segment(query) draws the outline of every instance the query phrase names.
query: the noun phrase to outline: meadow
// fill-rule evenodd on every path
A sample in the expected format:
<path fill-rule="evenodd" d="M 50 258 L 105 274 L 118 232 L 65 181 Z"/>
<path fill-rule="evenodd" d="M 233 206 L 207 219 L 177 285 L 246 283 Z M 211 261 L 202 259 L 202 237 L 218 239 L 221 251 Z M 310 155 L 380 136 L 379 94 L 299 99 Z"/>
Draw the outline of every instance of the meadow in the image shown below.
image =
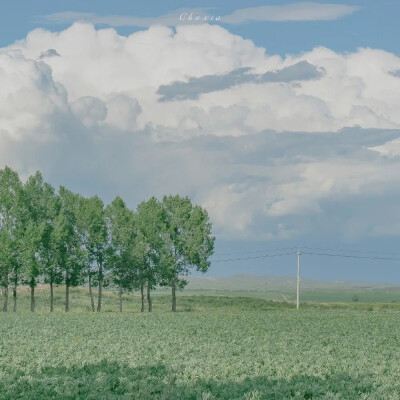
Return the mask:
<path fill-rule="evenodd" d="M 104 313 L 92 313 L 86 310 L 86 290 L 76 288 L 71 296 L 71 313 L 62 312 L 62 287 L 57 290 L 57 312 L 47 313 L 47 291 L 39 291 L 36 314 L 28 313 L 28 293 L 21 293 L 18 313 L 0 313 L 0 399 L 248 399 L 400 399 L 400 314 L 393 303 L 372 312 L 362 308 L 360 303 L 336 309 L 322 305 L 305 305 L 300 311 L 295 311 L 293 304 L 248 297 L 199 295 L 178 296 L 178 313 L 169 313 L 170 299 L 165 292 L 154 296 L 154 313 L 139 313 L 139 299 L 125 296 L 123 313 L 118 313 L 118 297 L 106 292 Z"/>

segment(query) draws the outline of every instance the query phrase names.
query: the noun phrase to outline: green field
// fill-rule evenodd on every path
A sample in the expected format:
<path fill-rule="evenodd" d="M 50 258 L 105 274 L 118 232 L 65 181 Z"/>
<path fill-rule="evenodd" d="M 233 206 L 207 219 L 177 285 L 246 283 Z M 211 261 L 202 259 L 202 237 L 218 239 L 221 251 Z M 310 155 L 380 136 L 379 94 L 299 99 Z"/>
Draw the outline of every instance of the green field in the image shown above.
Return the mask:
<path fill-rule="evenodd" d="M 296 292 L 287 288 L 275 291 L 258 291 L 218 290 L 192 290 L 188 289 L 178 294 L 178 311 L 194 311 L 201 312 L 212 311 L 218 308 L 226 308 L 233 311 L 284 309 L 295 309 Z M 372 311 L 388 310 L 400 311 L 400 295 L 397 288 L 390 290 L 378 288 L 371 289 L 359 288 L 328 288 L 320 289 L 303 289 L 301 299 L 301 309 L 348 309 Z M 91 310 L 88 290 L 84 288 L 71 288 L 70 293 L 70 313 L 87 312 Z M 152 293 L 154 312 L 169 312 L 171 308 L 171 299 L 170 290 L 160 289 Z M 35 309 L 37 313 L 44 313 L 49 311 L 50 298 L 48 285 L 39 285 L 36 289 L 36 304 Z M 102 305 L 103 312 L 115 312 L 119 310 L 119 300 L 117 292 L 105 291 Z M 140 312 L 140 301 L 139 294 L 123 294 L 123 311 L 128 312 Z M 29 288 L 20 286 L 18 296 L 18 312 L 28 312 L 30 308 Z M 63 312 L 65 295 L 63 286 L 55 287 L 55 311 Z M 360 302 L 353 302 L 351 297 L 355 294 L 359 295 Z M 13 308 L 12 297 L 9 296 L 9 311 Z"/>
<path fill-rule="evenodd" d="M 197 277 L 190 277 L 185 293 L 216 293 L 222 295 L 242 295 L 248 297 L 252 297 L 263 298 L 269 300 L 275 300 L 293 302 L 296 300 L 296 277 L 270 276 L 258 276 L 246 274 L 239 274 L 223 278 Z M 360 302 L 367 303 L 383 303 L 400 302 L 400 285 L 371 282 L 343 281 L 316 281 L 306 278 L 302 278 L 301 283 L 301 300 L 304 302 L 317 302 L 321 303 L 332 302 L 348 303 L 353 301 L 353 296 L 357 295 Z"/>
<path fill-rule="evenodd" d="M 103 314 L 86 312 L 86 290 L 74 289 L 71 302 L 72 312 L 66 314 L 62 312 L 62 288 L 57 289 L 57 313 L 47 313 L 47 291 L 38 291 L 38 312 L 32 315 L 28 311 L 28 293 L 20 293 L 20 312 L 0 314 L 0 399 L 275 399 L 400 399 L 400 312 L 395 311 L 399 304 L 388 304 L 386 308 L 374 308 L 382 305 L 370 304 L 375 311 L 365 311 L 363 304 L 342 305 L 342 309 L 332 310 L 333 305 L 305 305 L 302 310 L 296 311 L 293 304 L 268 301 L 264 299 L 229 296 L 179 296 L 177 313 L 169 312 L 169 297 L 165 293 L 154 297 L 154 313 L 139 313 L 139 298 L 126 297 L 124 301 L 125 313 L 109 312 L 118 310 L 118 297 L 106 292 Z"/>
<path fill-rule="evenodd" d="M 400 303 L 400 288 L 387 289 L 375 288 L 368 289 L 364 288 L 334 288 L 330 289 L 322 288 L 317 289 L 301 289 L 301 303 L 353 303 L 353 296 L 357 294 L 359 303 L 371 303 L 375 304 L 384 303 Z M 190 295 L 199 296 L 203 295 L 236 297 L 238 296 L 292 303 L 296 303 L 296 293 L 295 289 L 284 288 L 281 290 L 257 291 L 241 291 L 219 290 L 184 290 L 185 295 Z M 160 292 L 165 294 L 165 291 Z"/>

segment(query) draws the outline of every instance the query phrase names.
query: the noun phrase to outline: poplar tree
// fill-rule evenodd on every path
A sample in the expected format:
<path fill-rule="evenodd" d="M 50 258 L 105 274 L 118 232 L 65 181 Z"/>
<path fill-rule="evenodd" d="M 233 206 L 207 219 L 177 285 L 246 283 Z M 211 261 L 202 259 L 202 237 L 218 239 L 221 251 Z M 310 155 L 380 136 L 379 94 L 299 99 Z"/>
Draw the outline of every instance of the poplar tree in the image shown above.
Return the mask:
<path fill-rule="evenodd" d="M 39 276 L 41 273 L 41 266 L 39 258 L 39 250 L 41 243 L 41 237 L 43 234 L 43 224 L 37 224 L 30 220 L 27 224 L 24 234 L 22 256 L 24 267 L 24 274 L 25 276 L 24 281 L 29 285 L 30 293 L 30 311 L 35 312 L 35 289 L 37 285 Z"/>
<path fill-rule="evenodd" d="M 102 294 L 103 290 L 108 249 L 107 232 L 104 207 L 103 201 L 97 196 L 87 198 L 80 198 L 78 204 L 77 212 L 78 222 L 78 230 L 85 250 L 86 258 L 86 269 L 88 277 L 91 300 L 92 311 L 94 311 L 94 299 L 92 291 L 93 278 L 95 274 L 98 285 L 98 300 L 97 311 L 100 312 L 102 304 Z M 96 270 L 93 274 L 92 263 L 96 263 Z"/>
<path fill-rule="evenodd" d="M 141 202 L 137 208 L 137 225 L 139 233 L 137 247 L 141 249 L 142 263 L 139 276 L 142 301 L 142 312 L 144 307 L 144 294 L 143 290 L 146 285 L 148 305 L 148 310 L 152 312 L 152 305 L 151 292 L 158 284 L 163 274 L 162 270 L 163 264 L 167 264 L 168 252 L 169 238 L 165 221 L 164 210 L 162 205 L 155 197 L 151 197 L 149 200 Z"/>
<path fill-rule="evenodd" d="M 60 203 L 60 199 L 55 193 L 53 187 L 52 189 L 49 184 L 49 191 L 45 194 L 49 197 L 48 199 L 43 230 L 41 248 L 41 254 L 42 270 L 44 277 L 44 282 L 50 285 L 50 312 L 54 312 L 54 286 L 62 283 L 63 279 L 62 271 L 58 263 L 57 244 L 55 233 L 55 227 L 56 219 L 60 211 L 61 204 Z"/>
<path fill-rule="evenodd" d="M 165 264 L 164 273 L 164 284 L 168 284 L 172 290 L 172 311 L 176 312 L 176 290 L 184 287 L 187 283 L 182 277 L 187 276 L 192 269 L 205 273 L 208 269 L 210 265 L 209 257 L 213 254 L 215 237 L 212 234 L 212 225 L 206 210 L 197 205 L 193 206 L 189 197 L 173 196 L 164 196 L 163 199 L 164 216 L 169 238 L 168 244 L 170 256 L 170 262 Z"/>
<path fill-rule="evenodd" d="M 140 290 L 141 302 L 141 312 L 144 312 L 145 306 L 145 301 L 144 290 L 146 282 L 146 272 L 148 265 L 148 245 L 145 237 L 138 227 L 137 222 L 136 223 L 136 234 L 133 248 L 132 249 L 132 283 L 133 289 Z M 137 214 L 134 213 L 135 221 L 137 221 Z"/>
<path fill-rule="evenodd" d="M 24 191 L 27 214 L 27 220 L 24 234 L 21 254 L 24 264 L 25 279 L 30 288 L 31 298 L 31 311 L 34 312 L 35 308 L 35 288 L 37 285 L 39 277 L 47 271 L 49 267 L 49 263 L 53 263 L 54 259 L 51 255 L 53 254 L 49 237 L 53 228 L 54 220 L 54 190 L 52 186 L 44 181 L 41 173 L 38 171 L 29 177 L 24 186 Z"/>
<path fill-rule="evenodd" d="M 57 263 L 64 276 L 65 288 L 65 311 L 68 312 L 70 308 L 70 287 L 82 283 L 82 270 L 84 266 L 83 254 L 77 226 L 77 218 L 76 213 L 78 200 L 78 196 L 67 189 L 61 186 L 59 191 L 60 207 L 60 211 L 55 219 L 53 236 L 57 254 Z"/>
<path fill-rule="evenodd" d="M 127 208 L 123 200 L 118 195 L 112 203 L 107 206 L 105 211 L 107 230 L 108 234 L 109 248 L 107 260 L 112 277 L 113 284 L 118 288 L 119 298 L 119 309 L 122 313 L 122 296 L 123 292 L 134 289 L 135 278 L 134 267 L 133 248 L 135 244 L 135 233 L 133 212 Z"/>
<path fill-rule="evenodd" d="M 12 240 L 10 238 L 5 229 L 1 229 L 0 232 L 0 282 L 4 298 L 3 307 L 3 312 L 7 312 L 8 308 L 8 293 L 10 281 L 14 260 L 14 252 Z"/>
<path fill-rule="evenodd" d="M 20 280 L 21 269 L 22 265 L 19 258 L 21 248 L 21 244 L 24 232 L 26 219 L 26 211 L 24 193 L 22 184 L 17 173 L 7 166 L 0 170 L 0 238 L 1 242 L 0 249 L 0 282 L 4 296 L 3 311 L 8 311 L 9 284 L 13 283 L 14 310 L 16 310 L 17 304 L 17 287 Z"/>

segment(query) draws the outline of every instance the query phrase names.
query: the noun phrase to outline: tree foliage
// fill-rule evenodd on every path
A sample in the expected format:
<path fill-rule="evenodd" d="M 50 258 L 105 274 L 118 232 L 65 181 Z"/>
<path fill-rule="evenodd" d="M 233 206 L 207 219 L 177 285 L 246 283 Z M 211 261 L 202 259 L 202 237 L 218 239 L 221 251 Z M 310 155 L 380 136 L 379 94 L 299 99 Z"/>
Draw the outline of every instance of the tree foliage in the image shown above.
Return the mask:
<path fill-rule="evenodd" d="M 3 310 L 7 312 L 8 290 L 12 286 L 14 301 L 14 311 L 16 310 L 17 288 L 20 283 L 28 284 L 31 295 L 31 312 L 35 310 L 35 289 L 38 283 L 47 283 L 50 287 L 50 311 L 53 311 L 53 287 L 62 283 L 65 285 L 65 310 L 70 311 L 70 287 L 88 284 L 91 301 L 91 310 L 95 311 L 94 293 L 93 288 L 98 285 L 97 311 L 101 311 L 103 287 L 108 285 L 118 290 L 122 312 L 122 294 L 138 290 L 141 294 L 141 308 L 143 312 L 146 290 L 149 311 L 153 310 L 151 292 L 160 286 L 170 286 L 172 290 L 172 310 L 176 312 L 176 291 L 183 288 L 186 283 L 185 278 L 193 269 L 203 273 L 208 270 L 215 240 L 211 231 L 212 226 L 206 210 L 192 203 L 188 197 L 166 196 L 160 201 L 154 197 L 140 203 L 135 211 L 131 210 L 118 195 L 107 207 L 98 196 L 86 198 L 61 186 L 57 191 L 44 180 L 40 172 L 33 173 L 23 184 L 17 173 L 8 167 L 0 170 L 0 285 L 3 289 L 4 301 Z"/>
<path fill-rule="evenodd" d="M 168 283 L 172 288 L 172 311 L 176 311 L 176 287 L 182 288 L 186 285 L 186 281 L 180 277 L 187 276 L 192 268 L 203 273 L 207 271 L 210 265 L 209 257 L 213 254 L 215 238 L 211 235 L 211 223 L 207 211 L 198 206 L 193 206 L 189 198 L 177 196 L 164 196 L 163 201 L 163 205 L 167 230 L 169 238 L 168 242 L 170 257 L 169 267 L 165 271 Z"/>

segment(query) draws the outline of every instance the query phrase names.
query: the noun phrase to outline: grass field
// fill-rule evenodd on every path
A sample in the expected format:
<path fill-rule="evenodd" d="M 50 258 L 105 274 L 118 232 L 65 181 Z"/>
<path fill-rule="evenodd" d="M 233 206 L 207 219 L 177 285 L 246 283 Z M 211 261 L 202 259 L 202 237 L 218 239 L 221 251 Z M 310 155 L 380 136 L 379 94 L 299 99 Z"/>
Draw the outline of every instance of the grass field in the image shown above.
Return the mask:
<path fill-rule="evenodd" d="M 223 295 L 236 295 L 240 294 L 249 297 L 263 298 L 269 300 L 290 301 L 294 302 L 296 298 L 296 277 L 270 276 L 258 276 L 246 274 L 241 274 L 223 278 L 197 277 L 190 277 L 185 293 L 217 293 Z M 387 303 L 400 301 L 400 285 L 369 282 L 345 281 L 315 281 L 304 277 L 301 281 L 301 300 L 307 302 L 330 302 L 351 303 L 353 300 L 353 296 L 357 295 L 360 302 L 371 303 Z"/>
<path fill-rule="evenodd" d="M 254 310 L 295 309 L 295 292 L 284 289 L 280 291 L 264 291 L 210 290 L 185 290 L 178 294 L 178 311 L 211 311 L 217 308 L 226 308 L 237 311 Z M 302 308 L 311 309 L 348 309 L 372 311 L 387 310 L 400 311 L 400 294 L 396 288 L 391 291 L 384 289 L 364 289 L 360 288 L 352 289 L 340 288 L 342 289 L 304 289 L 301 294 Z M 90 311 L 90 301 L 88 290 L 83 288 L 70 288 L 70 305 L 72 313 Z M 166 312 L 170 310 L 170 290 L 162 289 L 152 292 L 154 312 Z M 47 285 L 39 285 L 36 289 L 36 312 L 48 312 L 50 303 L 49 294 L 49 289 Z M 117 293 L 110 291 L 105 291 L 102 306 L 103 312 L 115 312 L 119 310 L 119 301 Z M 127 312 L 140 312 L 140 297 L 136 294 L 123 294 L 123 310 Z M 29 291 L 27 287 L 20 287 L 18 295 L 18 312 L 28 312 L 30 308 L 30 303 Z M 55 311 L 64 311 L 64 286 L 55 288 Z M 354 302 L 350 299 L 355 294 L 359 295 L 360 302 Z M 12 310 L 12 297 L 9 297 L 9 309 Z"/>
<path fill-rule="evenodd" d="M 263 299 L 228 296 L 180 296 L 177 314 L 169 312 L 169 297 L 165 293 L 154 297 L 154 313 L 140 313 L 138 298 L 125 297 L 124 305 L 126 313 L 110 312 L 118 309 L 118 297 L 107 292 L 103 314 L 86 312 L 86 291 L 76 288 L 72 294 L 72 313 L 62 313 L 62 287 L 57 290 L 57 313 L 47 313 L 47 291 L 38 291 L 38 313 L 28 313 L 28 293 L 21 293 L 20 309 L 18 313 L 0 314 L 0 399 L 264 399 L 400 399 L 400 314 L 393 303 L 378 311 L 364 311 L 362 303 L 341 305 L 341 309 L 332 309 L 333 305 L 309 305 L 297 312 L 292 304 L 268 301 Z M 380 308 L 382 304 L 368 304 Z"/>

